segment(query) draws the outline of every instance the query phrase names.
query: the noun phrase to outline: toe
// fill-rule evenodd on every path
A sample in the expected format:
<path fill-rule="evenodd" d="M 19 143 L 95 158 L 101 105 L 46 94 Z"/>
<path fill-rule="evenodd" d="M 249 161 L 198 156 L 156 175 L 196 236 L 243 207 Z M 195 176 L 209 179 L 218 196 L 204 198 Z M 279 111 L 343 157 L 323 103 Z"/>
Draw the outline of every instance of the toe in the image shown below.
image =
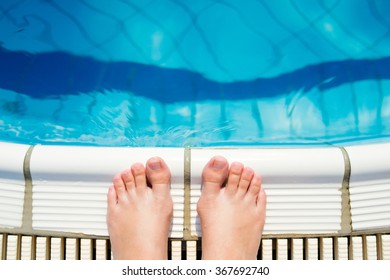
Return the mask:
<path fill-rule="evenodd" d="M 261 177 L 258 175 L 254 175 L 251 182 L 246 195 L 250 200 L 256 202 L 256 200 L 260 192 L 261 186 Z"/>
<path fill-rule="evenodd" d="M 145 167 L 140 163 L 136 163 L 131 166 L 131 168 L 132 174 L 134 178 L 135 185 L 138 190 L 141 190 L 146 189 L 147 185 L 146 178 Z"/>
<path fill-rule="evenodd" d="M 232 192 L 230 193 L 235 193 L 237 190 L 238 185 L 240 181 L 241 175 L 243 171 L 244 167 L 242 163 L 235 162 L 231 164 L 229 171 L 228 179 L 226 187 L 227 191 Z"/>
<path fill-rule="evenodd" d="M 207 163 L 203 170 L 202 175 L 202 194 L 208 195 L 209 194 L 217 194 L 220 190 L 226 179 L 228 174 L 228 161 L 223 157 L 219 156 L 215 156 Z"/>
<path fill-rule="evenodd" d="M 126 197 L 127 192 L 125 183 L 124 182 L 122 178 L 121 174 L 117 174 L 113 179 L 114 188 L 116 195 L 118 198 L 119 201 L 125 197 Z"/>
<path fill-rule="evenodd" d="M 135 181 L 132 173 L 131 170 L 126 170 L 121 173 L 121 177 L 128 191 L 134 188 L 135 188 Z"/>
<path fill-rule="evenodd" d="M 107 201 L 108 205 L 107 210 L 109 211 L 113 209 L 116 206 L 117 202 L 117 196 L 114 185 L 113 187 L 112 185 L 108 190 L 107 197 Z"/>
<path fill-rule="evenodd" d="M 266 193 L 263 187 L 260 184 L 260 189 L 259 193 L 257 197 L 257 206 L 261 212 L 263 212 L 265 216 L 266 202 Z"/>
<path fill-rule="evenodd" d="M 238 191 L 241 195 L 245 195 L 248 190 L 249 187 L 251 182 L 254 175 L 254 170 L 249 167 L 245 167 L 242 173 L 238 186 Z"/>
<path fill-rule="evenodd" d="M 107 195 L 107 210 L 106 221 L 109 228 L 115 218 L 117 211 L 118 203 L 118 199 L 116 191 L 114 186 L 110 186 L 112 187 L 109 187 Z"/>
<path fill-rule="evenodd" d="M 164 161 L 160 158 L 158 157 L 154 157 L 150 159 L 149 159 L 146 164 L 146 175 L 148 180 L 152 186 L 153 191 L 164 193 L 165 193 L 169 192 L 170 186 L 170 180 L 171 176 L 170 171 L 168 167 Z"/>

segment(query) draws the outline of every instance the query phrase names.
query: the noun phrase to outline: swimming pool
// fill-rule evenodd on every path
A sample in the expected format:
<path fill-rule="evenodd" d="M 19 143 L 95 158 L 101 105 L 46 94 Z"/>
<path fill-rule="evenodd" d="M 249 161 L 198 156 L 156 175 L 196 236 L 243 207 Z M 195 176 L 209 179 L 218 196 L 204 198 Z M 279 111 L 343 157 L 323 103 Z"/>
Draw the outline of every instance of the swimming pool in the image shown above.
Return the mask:
<path fill-rule="evenodd" d="M 389 82 L 390 70 L 388 22 L 386 16 L 390 6 L 384 1 L 314 1 L 310 3 L 290 0 L 283 9 L 271 1 L 248 1 L 244 4 L 233 1 L 200 1 L 191 4 L 180 1 L 113 1 L 110 5 L 100 2 L 85 1 L 6 1 L 1 4 L 0 35 L 1 76 L 0 81 L 0 139 L 27 144 L 65 143 L 74 145 L 179 147 L 190 146 L 291 144 L 328 143 L 340 143 L 387 138 L 390 131 L 390 111 Z"/>
<path fill-rule="evenodd" d="M 101 1 L 9 1 L 0 3 L 0 148 L 2 155 L 0 166 L 0 220 L 2 252 L 14 245 L 20 253 L 22 243 L 10 237 L 22 234 L 76 238 L 106 237 L 105 212 L 105 196 L 113 174 L 135 161 L 144 162 L 150 155 L 164 156 L 172 171 L 172 193 L 175 203 L 171 241 L 195 242 L 201 235 L 195 208 L 200 192 L 200 174 L 203 165 L 211 155 L 222 154 L 231 161 L 240 160 L 262 174 L 269 199 L 265 237 L 281 239 L 281 252 L 296 241 L 309 251 L 311 245 L 302 245 L 303 238 L 318 249 L 323 238 L 338 248 L 336 241 L 358 236 L 357 244 L 368 244 L 367 234 L 375 237 L 377 255 L 385 259 L 390 248 L 387 242 L 390 224 L 390 147 L 388 143 L 390 132 L 390 112 L 389 5 L 386 1 L 286 1 L 282 8 L 274 1 L 198 1 L 190 4 L 186 1 L 110 1 L 110 6 Z M 359 253 L 350 252 L 346 258 L 359 258 Z M 369 259 L 366 248 L 361 255 Z M 264 248 L 270 245 L 266 238 Z M 289 237 L 292 243 L 284 244 Z"/>

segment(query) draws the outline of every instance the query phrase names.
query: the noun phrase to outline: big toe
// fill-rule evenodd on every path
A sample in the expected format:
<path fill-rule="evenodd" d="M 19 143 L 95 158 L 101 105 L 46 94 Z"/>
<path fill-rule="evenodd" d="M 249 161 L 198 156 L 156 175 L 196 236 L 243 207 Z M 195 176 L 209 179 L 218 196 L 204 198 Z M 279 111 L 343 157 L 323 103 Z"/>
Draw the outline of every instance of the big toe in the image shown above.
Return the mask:
<path fill-rule="evenodd" d="M 223 157 L 219 156 L 215 156 L 207 163 L 203 170 L 202 175 L 202 193 L 207 194 L 214 194 L 218 193 L 225 182 L 227 178 L 229 165 L 227 160 Z"/>
<path fill-rule="evenodd" d="M 165 162 L 161 158 L 157 157 L 153 157 L 148 160 L 146 164 L 146 175 L 149 182 L 154 190 L 154 191 L 161 192 L 159 191 L 165 192 L 169 191 L 170 185 L 171 174 L 169 169 Z"/>

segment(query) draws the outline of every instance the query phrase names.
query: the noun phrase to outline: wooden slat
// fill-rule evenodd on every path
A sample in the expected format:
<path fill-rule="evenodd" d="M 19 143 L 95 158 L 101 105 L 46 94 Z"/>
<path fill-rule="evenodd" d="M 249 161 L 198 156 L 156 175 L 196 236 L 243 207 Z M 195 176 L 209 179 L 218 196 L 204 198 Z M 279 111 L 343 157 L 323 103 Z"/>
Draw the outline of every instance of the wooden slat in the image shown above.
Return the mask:
<path fill-rule="evenodd" d="M 273 256 L 273 247 L 272 240 L 270 239 L 263 239 L 262 242 L 262 259 L 265 260 L 272 260 Z"/>
<path fill-rule="evenodd" d="M 303 239 L 292 239 L 292 250 L 291 248 L 292 254 L 292 259 L 295 260 L 303 260 L 304 256 L 303 254 L 304 250 L 303 245 Z"/>
<path fill-rule="evenodd" d="M 3 260 L 5 253 L 5 246 L 3 244 L 3 240 L 5 240 L 4 236 L 3 238 L 4 234 L 0 234 L 0 260 Z"/>
<path fill-rule="evenodd" d="M 377 252 L 377 240 L 376 236 L 367 236 L 365 237 L 366 249 L 366 259 L 369 260 L 376 260 L 378 259 Z"/>
<path fill-rule="evenodd" d="M 89 239 L 81 239 L 81 248 L 80 259 L 83 260 L 91 260 L 92 258 L 92 241 Z"/>
<path fill-rule="evenodd" d="M 182 242 L 180 241 L 172 241 L 171 248 L 172 256 L 172 260 L 181 260 L 182 248 Z"/>
<path fill-rule="evenodd" d="M 309 260 L 318 260 L 319 258 L 318 249 L 318 239 L 316 238 L 308 238 L 306 244 L 306 258 Z"/>
<path fill-rule="evenodd" d="M 337 245 L 335 252 L 336 254 L 335 259 L 342 260 L 348 260 L 348 238 L 346 237 L 338 237 L 340 238 L 336 238 L 335 241 Z"/>
<path fill-rule="evenodd" d="M 61 250 L 62 252 L 61 245 L 61 238 L 53 237 L 55 238 L 51 238 L 50 243 L 50 259 L 53 260 L 61 260 Z"/>
<path fill-rule="evenodd" d="M 66 248 L 65 259 L 70 260 L 76 260 L 77 251 L 77 247 L 76 240 L 75 238 L 67 238 L 66 241 Z"/>
<path fill-rule="evenodd" d="M 351 250 L 350 248 L 351 254 L 351 259 L 356 260 L 363 260 L 363 246 L 362 237 L 360 236 L 353 236 L 351 239 Z"/>
<path fill-rule="evenodd" d="M 22 245 L 21 252 L 21 259 L 24 260 L 31 260 L 32 254 L 32 237 L 30 236 L 22 236 L 21 239 L 21 247 Z"/>
<path fill-rule="evenodd" d="M 333 239 L 331 238 L 321 238 L 320 247 L 320 259 L 325 260 L 333 260 Z"/>
<path fill-rule="evenodd" d="M 107 255 L 106 257 L 107 251 L 107 244 L 106 240 L 96 240 L 96 260 L 103 260 L 107 259 Z"/>
<path fill-rule="evenodd" d="M 280 260 L 287 260 L 288 258 L 288 240 L 286 239 L 277 239 L 277 259 Z"/>
<path fill-rule="evenodd" d="M 18 237 L 15 235 L 8 235 L 7 241 L 7 245 L 6 250 L 7 250 L 6 257 L 7 255 L 7 260 L 16 260 L 17 258 L 17 247 Z"/>
<path fill-rule="evenodd" d="M 49 258 L 48 253 L 48 246 L 49 242 L 47 242 L 47 239 L 49 238 L 43 237 L 37 237 L 36 242 L 36 259 L 39 260 L 45 260 Z"/>
<path fill-rule="evenodd" d="M 197 245 L 196 241 L 188 241 L 186 242 L 187 250 L 186 252 L 187 256 L 187 260 L 196 260 L 197 252 Z"/>
<path fill-rule="evenodd" d="M 382 248 L 383 260 L 390 260 L 390 235 L 385 234 L 387 235 L 382 235 L 381 240 L 382 238 Z"/>

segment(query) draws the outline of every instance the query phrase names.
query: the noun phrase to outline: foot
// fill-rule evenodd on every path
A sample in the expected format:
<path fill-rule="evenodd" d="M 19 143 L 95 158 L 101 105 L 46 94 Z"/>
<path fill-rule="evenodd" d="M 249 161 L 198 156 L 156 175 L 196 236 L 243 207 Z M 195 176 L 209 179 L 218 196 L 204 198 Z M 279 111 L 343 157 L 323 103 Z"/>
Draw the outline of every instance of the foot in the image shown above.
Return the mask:
<path fill-rule="evenodd" d="M 123 172 L 115 176 L 113 180 L 113 186 L 109 188 L 108 195 L 107 222 L 114 259 L 167 259 L 168 236 L 173 212 L 173 204 L 170 192 L 170 172 L 166 164 L 162 159 L 156 157 L 148 160 L 145 167 L 139 163 L 132 165 L 131 169 Z"/>
<path fill-rule="evenodd" d="M 202 233 L 202 259 L 256 259 L 260 243 L 265 220 L 266 195 L 264 190 L 261 185 L 261 177 L 255 174 L 251 168 L 245 167 L 240 163 L 232 163 L 230 167 L 226 159 L 217 155 L 211 159 L 204 168 L 202 175 L 202 192 L 197 207 L 198 213 L 200 218 Z"/>

